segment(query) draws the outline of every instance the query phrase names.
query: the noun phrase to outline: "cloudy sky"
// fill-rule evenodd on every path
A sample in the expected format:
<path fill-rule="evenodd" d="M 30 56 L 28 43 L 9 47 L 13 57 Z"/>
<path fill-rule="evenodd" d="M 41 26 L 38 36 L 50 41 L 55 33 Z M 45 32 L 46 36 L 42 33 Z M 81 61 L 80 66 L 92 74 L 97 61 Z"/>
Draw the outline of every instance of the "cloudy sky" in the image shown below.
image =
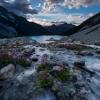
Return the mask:
<path fill-rule="evenodd" d="M 51 21 L 65 21 L 71 23 L 80 24 L 80 23 L 88 18 L 94 14 L 100 12 L 100 0 L 0 0 L 0 5 L 4 6 L 5 7 L 11 11 L 15 12 L 19 14 L 23 14 L 27 16 L 27 18 L 31 21 L 36 21 L 38 23 L 42 21 L 44 21 L 44 23 L 47 23 Z"/>

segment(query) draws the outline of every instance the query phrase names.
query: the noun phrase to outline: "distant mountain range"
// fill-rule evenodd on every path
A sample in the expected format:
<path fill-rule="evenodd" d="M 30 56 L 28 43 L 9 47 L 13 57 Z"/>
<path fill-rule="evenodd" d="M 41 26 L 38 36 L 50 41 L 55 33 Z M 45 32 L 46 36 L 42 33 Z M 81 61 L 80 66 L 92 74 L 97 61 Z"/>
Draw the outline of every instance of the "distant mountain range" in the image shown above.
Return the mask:
<path fill-rule="evenodd" d="M 100 13 L 99 13 L 95 15 L 84 22 L 78 26 L 73 28 L 72 30 L 66 32 L 66 34 L 70 33 L 69 36 L 70 34 L 70 38 L 74 39 L 72 40 L 77 40 L 88 43 L 95 43 L 99 41 L 100 43 Z"/>
<path fill-rule="evenodd" d="M 35 24 L 37 23 L 27 21 L 24 17 L 20 16 L 17 15 L 13 13 L 8 11 L 8 10 L 1 6 L 0 7 L 0 38 L 7 38 L 21 36 L 30 36 L 45 35 L 62 35 L 63 32 L 67 31 L 75 26 L 70 24 L 64 23 L 57 25 L 47 26 L 49 27 L 42 26 L 39 24 Z"/>
<path fill-rule="evenodd" d="M 63 22 L 55 22 L 53 23 L 51 24 L 53 25 L 47 26 L 44 28 L 46 29 L 50 32 L 54 34 L 61 35 L 63 35 L 61 34 L 75 27 L 75 25 L 70 24 Z"/>
<path fill-rule="evenodd" d="M 46 35 L 50 34 L 48 35 L 52 34 L 49 32 L 44 28 L 40 25 L 32 22 L 28 22 L 24 17 L 18 16 L 15 14 L 11 12 L 10 12 L 3 7 L 0 6 L 0 38 L 4 38 L 7 37 L 7 38 L 11 37 L 22 36 L 39 35 L 48 34 Z"/>

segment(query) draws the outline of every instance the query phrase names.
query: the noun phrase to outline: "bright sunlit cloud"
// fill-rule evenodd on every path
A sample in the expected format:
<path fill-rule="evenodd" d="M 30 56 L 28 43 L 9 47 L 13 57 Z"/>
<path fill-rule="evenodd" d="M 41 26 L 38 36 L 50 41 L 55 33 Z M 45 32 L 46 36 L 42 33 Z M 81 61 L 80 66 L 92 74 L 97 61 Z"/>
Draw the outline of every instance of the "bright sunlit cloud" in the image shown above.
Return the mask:
<path fill-rule="evenodd" d="M 93 13 L 87 14 L 88 15 L 82 14 L 77 14 L 79 13 L 73 14 L 59 14 L 61 13 L 54 14 L 56 13 L 53 14 L 42 13 L 38 14 L 33 16 L 34 15 L 29 15 L 28 13 L 27 18 L 30 22 L 31 21 L 35 22 L 44 26 L 50 26 L 50 25 L 64 22 L 71 24 L 78 25 L 90 17 L 93 16 Z"/>

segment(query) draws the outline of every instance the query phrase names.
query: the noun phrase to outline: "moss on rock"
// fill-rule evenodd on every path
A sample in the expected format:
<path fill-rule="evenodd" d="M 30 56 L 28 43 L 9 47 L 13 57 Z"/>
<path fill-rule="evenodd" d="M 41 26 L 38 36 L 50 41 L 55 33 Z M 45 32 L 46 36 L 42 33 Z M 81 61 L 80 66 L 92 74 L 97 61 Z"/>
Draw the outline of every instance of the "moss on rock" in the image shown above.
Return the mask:
<path fill-rule="evenodd" d="M 53 84 L 53 80 L 51 76 L 48 72 L 49 71 L 41 71 L 38 76 L 37 79 L 37 84 L 40 88 L 44 88 L 51 87 Z"/>
<path fill-rule="evenodd" d="M 46 64 L 42 64 L 38 65 L 37 71 L 46 71 L 44 70 L 50 71 L 48 70 L 52 69 L 52 65 L 47 63 Z"/>

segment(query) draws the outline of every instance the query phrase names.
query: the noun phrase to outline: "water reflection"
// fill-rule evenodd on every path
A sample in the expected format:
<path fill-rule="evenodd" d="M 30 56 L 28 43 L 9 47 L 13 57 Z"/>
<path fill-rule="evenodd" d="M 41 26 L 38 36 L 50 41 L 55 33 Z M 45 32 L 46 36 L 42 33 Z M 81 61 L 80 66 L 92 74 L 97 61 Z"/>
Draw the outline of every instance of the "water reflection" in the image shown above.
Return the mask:
<path fill-rule="evenodd" d="M 52 36 L 35 36 L 31 37 L 32 39 L 38 41 L 36 42 L 45 43 L 51 42 L 55 40 L 59 40 L 65 36 L 60 36 L 54 35 Z M 49 40 L 49 41 L 48 42 L 48 40 Z"/>

